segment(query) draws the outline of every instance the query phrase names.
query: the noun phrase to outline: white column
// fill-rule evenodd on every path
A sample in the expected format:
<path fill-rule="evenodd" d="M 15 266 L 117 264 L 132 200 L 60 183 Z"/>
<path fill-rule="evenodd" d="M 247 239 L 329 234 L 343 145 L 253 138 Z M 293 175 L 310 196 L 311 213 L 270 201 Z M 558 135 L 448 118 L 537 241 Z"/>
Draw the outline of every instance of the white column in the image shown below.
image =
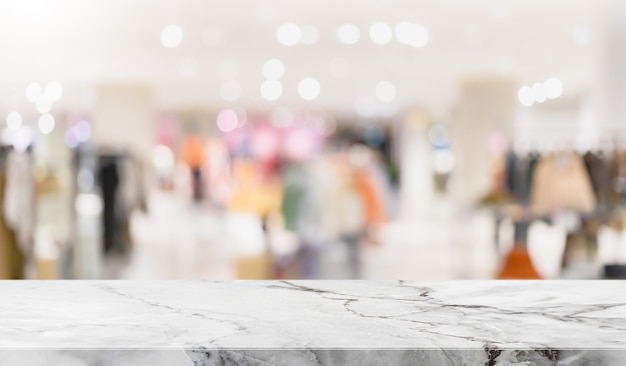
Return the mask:
<path fill-rule="evenodd" d="M 602 2 L 598 2 L 598 6 L 604 5 L 595 24 L 595 32 L 593 36 L 594 52 L 596 56 L 596 75 L 593 95 L 595 102 L 595 124 L 601 141 L 615 137 L 626 138 L 626 2 L 622 0 L 606 0 Z"/>
<path fill-rule="evenodd" d="M 155 140 L 156 126 L 156 114 L 153 99 L 152 88 L 147 85 L 139 85 L 114 84 L 110 85 L 102 85 L 97 88 L 97 101 L 92 115 L 94 140 L 98 145 L 119 146 L 125 147 L 137 155 L 146 157 Z"/>
<path fill-rule="evenodd" d="M 427 114 L 423 110 L 415 109 L 407 114 L 404 120 L 401 141 L 402 150 L 401 155 L 401 170 L 400 215 L 402 219 L 419 219 L 428 214 L 433 196 L 433 182 L 430 153 L 431 149 L 427 136 L 429 123 Z"/>
<path fill-rule="evenodd" d="M 109 147 L 125 149 L 135 157 L 146 162 L 156 137 L 156 114 L 154 108 L 151 87 L 144 85 L 131 85 L 120 84 L 116 85 L 102 85 L 97 88 L 97 100 L 91 115 L 92 127 L 92 139 L 97 147 Z M 77 246 L 75 250 L 75 258 L 74 275 L 80 279 L 97 279 L 103 276 L 101 237 L 101 219 L 98 214 L 84 214 L 78 216 L 76 220 L 77 229 Z"/>
<path fill-rule="evenodd" d="M 514 81 L 509 79 L 481 79 L 465 81 L 461 86 L 460 101 L 451 133 L 451 144 L 457 158 L 457 165 L 455 169 L 451 189 L 453 196 L 457 202 L 468 204 L 473 202 L 486 193 L 492 188 L 493 157 L 489 150 L 488 143 L 491 134 L 498 131 L 510 136 L 514 122 L 516 106 L 516 85 Z"/>

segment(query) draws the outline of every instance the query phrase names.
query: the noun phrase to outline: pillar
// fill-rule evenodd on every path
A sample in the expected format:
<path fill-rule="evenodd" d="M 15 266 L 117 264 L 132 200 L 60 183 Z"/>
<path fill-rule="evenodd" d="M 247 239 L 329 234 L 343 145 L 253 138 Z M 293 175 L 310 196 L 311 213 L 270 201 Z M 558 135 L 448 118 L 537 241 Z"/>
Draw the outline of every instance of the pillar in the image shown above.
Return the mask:
<path fill-rule="evenodd" d="M 489 148 L 489 140 L 493 133 L 502 133 L 511 137 L 515 116 L 517 87 L 514 80 L 503 78 L 493 79 L 476 79 L 463 82 L 460 89 L 460 99 L 451 133 L 451 145 L 457 161 L 451 186 L 451 193 L 456 201 L 463 204 L 469 204 L 475 202 L 492 188 L 492 183 L 494 158 Z"/>

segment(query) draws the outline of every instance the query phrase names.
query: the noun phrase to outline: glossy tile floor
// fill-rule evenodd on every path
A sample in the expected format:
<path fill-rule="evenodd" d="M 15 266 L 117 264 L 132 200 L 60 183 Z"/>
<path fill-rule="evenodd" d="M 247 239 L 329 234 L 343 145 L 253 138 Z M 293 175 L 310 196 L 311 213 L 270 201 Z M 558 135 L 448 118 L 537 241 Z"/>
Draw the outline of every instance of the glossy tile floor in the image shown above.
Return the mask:
<path fill-rule="evenodd" d="M 239 235 L 247 226 L 236 217 L 218 214 L 189 204 L 173 196 L 159 193 L 150 197 L 150 215 L 136 214 L 131 222 L 134 241 L 131 258 L 111 258 L 105 261 L 104 278 L 139 279 L 198 279 L 227 280 L 236 278 L 236 259 L 240 253 L 255 249 L 249 244 L 258 244 L 260 238 L 250 235 L 247 240 Z M 360 254 L 362 264 L 361 279 L 385 280 L 401 278 L 405 279 L 438 280 L 465 278 L 490 278 L 497 267 L 497 256 L 491 233 L 489 218 L 478 215 L 469 222 L 454 217 L 453 208 L 442 201 L 427 219 L 398 221 L 388 224 L 383 232 L 381 245 L 375 246 L 362 246 Z M 343 242 L 327 244 L 320 248 L 315 278 L 326 279 L 352 279 L 348 248 Z"/>

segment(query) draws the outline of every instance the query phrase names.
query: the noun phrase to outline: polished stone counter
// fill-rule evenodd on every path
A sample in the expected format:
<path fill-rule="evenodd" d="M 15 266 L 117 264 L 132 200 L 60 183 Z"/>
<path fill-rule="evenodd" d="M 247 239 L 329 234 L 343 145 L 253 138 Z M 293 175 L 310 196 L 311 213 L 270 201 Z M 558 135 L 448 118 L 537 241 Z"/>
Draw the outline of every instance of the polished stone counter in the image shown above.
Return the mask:
<path fill-rule="evenodd" d="M 172 281 L 139 282 L 131 281 L 0 281 L 0 365 L 402 365 L 626 365 L 626 281 L 549 281 L 541 282 L 507 281 L 410 282 L 328 281 L 238 281 L 234 282 Z"/>

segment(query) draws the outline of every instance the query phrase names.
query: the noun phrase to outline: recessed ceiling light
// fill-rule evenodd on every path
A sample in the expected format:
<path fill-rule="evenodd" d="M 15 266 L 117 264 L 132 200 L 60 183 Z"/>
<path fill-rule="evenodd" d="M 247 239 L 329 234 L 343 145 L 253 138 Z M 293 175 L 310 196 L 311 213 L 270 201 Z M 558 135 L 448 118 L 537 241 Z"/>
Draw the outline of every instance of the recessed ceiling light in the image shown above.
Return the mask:
<path fill-rule="evenodd" d="M 7 115 L 6 123 L 9 130 L 15 130 L 19 129 L 22 124 L 22 117 L 19 113 L 14 111 L 14 112 L 9 113 L 8 117 Z"/>
<path fill-rule="evenodd" d="M 280 43 L 285 46 L 293 46 L 299 43 L 301 39 L 301 29 L 296 24 L 292 23 L 287 23 L 279 27 L 277 33 L 277 38 Z"/>
<path fill-rule="evenodd" d="M 429 37 L 427 30 L 421 24 L 405 22 L 401 22 L 396 25 L 395 30 L 395 35 L 398 42 L 418 48 L 424 47 L 428 43 Z"/>
<path fill-rule="evenodd" d="M 371 25 L 369 31 L 370 37 L 373 42 L 380 45 L 387 44 L 392 40 L 393 36 L 393 31 L 391 27 L 387 24 L 382 22 L 378 22 Z"/>
<path fill-rule="evenodd" d="M 55 126 L 55 121 L 52 115 L 48 114 L 45 114 L 41 115 L 38 121 L 38 126 L 40 131 L 44 134 L 48 134 L 52 132 Z"/>
<path fill-rule="evenodd" d="M 58 101 L 61 97 L 63 93 L 63 89 L 61 84 L 55 81 L 48 84 L 47 83 L 44 93 L 48 99 L 49 99 L 53 102 Z"/>
<path fill-rule="evenodd" d="M 183 39 L 183 31 L 179 26 L 175 25 L 168 25 L 162 30 L 161 35 L 161 42 L 164 48 L 173 48 L 178 47 L 181 43 Z"/>
<path fill-rule="evenodd" d="M 263 68 L 263 74 L 267 79 L 274 80 L 280 79 L 284 73 L 284 66 L 283 62 L 277 59 L 270 59 L 264 63 Z"/>
<path fill-rule="evenodd" d="M 321 88 L 319 83 L 316 79 L 312 78 L 305 78 L 300 81 L 298 85 L 298 93 L 303 99 L 308 101 L 316 99 L 319 96 Z"/>
<path fill-rule="evenodd" d="M 227 109 L 220 112 L 217 118 L 217 125 L 221 132 L 228 132 L 232 131 L 236 129 L 238 125 L 238 117 L 236 112 L 229 109 Z"/>
<path fill-rule="evenodd" d="M 36 102 L 43 92 L 43 89 L 39 83 L 32 83 L 27 86 L 25 95 L 27 100 L 32 103 Z"/>
<path fill-rule="evenodd" d="M 262 83 L 261 88 L 261 94 L 263 98 L 269 101 L 274 101 L 280 98 L 283 90 L 282 85 L 279 81 L 275 80 L 267 80 Z"/>
<path fill-rule="evenodd" d="M 361 37 L 361 33 L 359 29 L 356 25 L 352 24 L 342 24 L 337 30 L 337 37 L 340 42 L 344 44 L 351 45 L 357 43 Z"/>
<path fill-rule="evenodd" d="M 555 99 L 561 96 L 563 92 L 563 85 L 561 81 L 557 78 L 552 77 L 546 80 L 543 85 L 546 93 L 547 98 L 551 99 Z"/>

